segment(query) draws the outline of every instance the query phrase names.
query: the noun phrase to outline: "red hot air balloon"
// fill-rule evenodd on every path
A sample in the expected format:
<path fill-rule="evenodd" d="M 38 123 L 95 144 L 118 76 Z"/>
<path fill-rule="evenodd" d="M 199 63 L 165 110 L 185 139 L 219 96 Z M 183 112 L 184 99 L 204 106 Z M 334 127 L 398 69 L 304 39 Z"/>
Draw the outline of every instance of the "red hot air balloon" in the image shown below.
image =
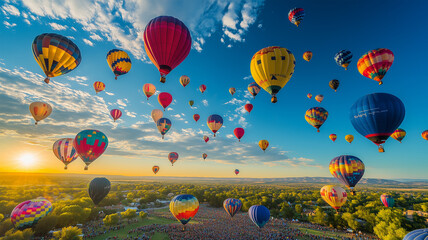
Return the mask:
<path fill-rule="evenodd" d="M 250 113 L 252 110 L 253 109 L 253 105 L 251 103 L 247 103 L 247 105 L 246 103 L 244 107 L 246 111 Z"/>
<path fill-rule="evenodd" d="M 204 93 L 207 87 L 205 87 L 207 86 L 203 84 L 201 85 L 200 85 L 199 89 L 201 93 Z"/>
<path fill-rule="evenodd" d="M 239 141 L 240 143 L 240 140 L 244 135 L 245 132 L 243 128 L 235 128 L 234 130 L 234 134 Z"/>
<path fill-rule="evenodd" d="M 173 98 L 172 98 L 171 94 L 170 94 L 166 92 L 163 92 L 158 95 L 158 101 L 160 104 L 164 109 L 165 112 L 165 109 L 169 106 L 172 101 Z"/>
<path fill-rule="evenodd" d="M 236 175 L 238 175 L 240 171 L 238 169 L 234 169 L 236 170 L 234 171 Z"/>
<path fill-rule="evenodd" d="M 187 57 L 190 51 L 192 41 L 189 30 L 180 20 L 170 16 L 160 16 L 151 20 L 147 25 L 144 31 L 144 36 L 143 34 L 145 50 L 148 56 L 152 62 L 159 70 L 161 77 L 161 82 L 164 83 L 166 79 L 165 77 Z"/>
<path fill-rule="evenodd" d="M 200 119 L 200 115 L 199 114 L 195 114 L 194 113 L 193 118 L 195 121 L 196 122 Z"/>
<path fill-rule="evenodd" d="M 209 141 L 209 137 L 207 136 L 203 136 L 204 141 L 207 142 Z"/>
<path fill-rule="evenodd" d="M 111 115 L 114 121 L 114 122 L 122 116 L 122 114 L 121 110 L 117 109 L 114 109 L 110 111 L 110 115 Z"/>

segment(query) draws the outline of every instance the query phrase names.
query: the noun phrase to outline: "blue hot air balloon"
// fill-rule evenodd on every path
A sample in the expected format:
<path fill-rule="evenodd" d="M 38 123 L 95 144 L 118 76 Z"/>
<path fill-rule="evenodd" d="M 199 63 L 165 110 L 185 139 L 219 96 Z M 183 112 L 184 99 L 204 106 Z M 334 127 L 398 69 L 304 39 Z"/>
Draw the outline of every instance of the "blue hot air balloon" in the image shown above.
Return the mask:
<path fill-rule="evenodd" d="M 424 228 L 426 229 L 418 229 L 410 232 L 402 239 L 405 240 L 419 240 L 427 239 L 428 237 L 428 228 Z"/>
<path fill-rule="evenodd" d="M 263 228 L 263 227 L 269 220 L 270 216 L 270 212 L 265 206 L 261 205 L 254 205 L 250 207 L 248 211 L 248 214 L 250 218 L 259 228 Z"/>
<path fill-rule="evenodd" d="M 337 53 L 336 53 L 334 58 L 336 62 L 338 65 L 344 67 L 346 71 L 347 69 L 347 68 L 351 61 L 353 56 L 351 52 L 348 50 L 342 50 Z"/>
<path fill-rule="evenodd" d="M 350 110 L 350 119 L 352 124 L 357 131 L 377 145 L 379 146 L 379 151 L 384 148 L 381 146 L 400 125 L 405 117 L 405 107 L 401 100 L 395 96 L 387 93 L 372 93 L 364 96 L 357 100 L 352 106 Z"/>

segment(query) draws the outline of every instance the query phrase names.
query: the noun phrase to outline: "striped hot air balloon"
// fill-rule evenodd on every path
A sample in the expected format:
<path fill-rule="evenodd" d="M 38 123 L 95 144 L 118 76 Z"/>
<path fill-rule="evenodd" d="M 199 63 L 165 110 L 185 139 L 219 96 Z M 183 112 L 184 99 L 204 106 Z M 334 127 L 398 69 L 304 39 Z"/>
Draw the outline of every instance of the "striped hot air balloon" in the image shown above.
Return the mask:
<path fill-rule="evenodd" d="M 300 23 L 303 19 L 305 15 L 304 9 L 302 8 L 294 8 L 289 11 L 288 16 L 289 21 L 294 24 L 298 27 Z"/>
<path fill-rule="evenodd" d="M 122 114 L 121 110 L 117 109 L 112 109 L 110 112 L 110 114 L 112 117 L 114 121 L 114 122 L 122 116 Z"/>
<path fill-rule="evenodd" d="M 123 75 L 129 72 L 131 68 L 132 65 L 131 60 L 126 52 L 118 49 L 111 49 L 107 54 L 106 59 L 108 64 L 110 68 L 114 74 L 116 81 L 118 76 Z"/>
<path fill-rule="evenodd" d="M 152 84 L 148 83 L 143 85 L 143 91 L 147 98 L 148 101 L 150 97 L 155 94 L 156 90 L 156 87 Z"/>
<path fill-rule="evenodd" d="M 387 207 L 393 207 L 394 205 L 394 200 L 392 196 L 387 194 L 384 194 L 380 196 L 380 199 L 384 206 Z"/>
<path fill-rule="evenodd" d="M 395 130 L 391 135 L 391 137 L 400 142 L 401 144 L 401 142 L 404 138 L 406 135 L 406 131 L 403 129 L 399 128 Z"/>
<path fill-rule="evenodd" d="M 184 87 L 186 87 L 190 82 L 190 78 L 188 76 L 184 75 L 182 75 L 179 80 L 181 85 Z"/>
<path fill-rule="evenodd" d="M 73 138 L 64 138 L 57 140 L 53 145 L 53 151 L 56 157 L 65 165 L 64 168 L 66 171 L 68 164 L 69 164 L 75 160 L 78 156 L 77 152 L 73 145 Z"/>
<path fill-rule="evenodd" d="M 253 97 L 254 99 L 255 97 L 255 96 L 259 93 L 261 89 L 259 85 L 255 82 L 253 82 L 249 84 L 247 88 L 249 92 Z"/>
<path fill-rule="evenodd" d="M 52 211 L 52 204 L 47 200 L 43 198 L 34 199 L 25 201 L 17 205 L 13 210 L 10 215 L 10 219 L 15 228 L 22 229 L 31 227 L 37 223 L 41 219 L 47 215 Z"/>
<path fill-rule="evenodd" d="M 227 198 L 223 203 L 223 206 L 226 212 L 233 218 L 234 215 L 239 212 L 242 206 L 242 201 L 238 199 L 231 198 Z"/>
<path fill-rule="evenodd" d="M 170 211 L 176 219 L 184 225 L 187 224 L 191 219 L 195 216 L 199 209 L 199 203 L 198 199 L 194 196 L 189 194 L 181 194 L 183 195 L 178 195 L 174 197 L 171 201 L 169 206 L 170 210 Z"/>
<path fill-rule="evenodd" d="M 380 48 L 378 49 L 372 50 L 364 54 L 359 60 L 357 64 L 358 69 L 361 75 L 379 82 L 379 86 L 382 84 L 382 80 L 385 75 L 391 66 L 394 60 L 394 55 L 391 50 L 384 48 Z"/>
<path fill-rule="evenodd" d="M 317 129 L 318 133 L 319 131 L 319 129 L 323 124 L 326 120 L 328 116 L 328 111 L 321 107 L 314 107 L 309 109 L 308 109 L 305 114 L 305 118 L 307 122 Z"/>
<path fill-rule="evenodd" d="M 223 123 L 223 119 L 220 115 L 214 114 L 212 115 L 210 115 L 207 120 L 207 125 L 214 134 L 214 138 L 215 137 L 217 132 L 221 127 Z"/>
<path fill-rule="evenodd" d="M 423 228 L 425 229 L 420 229 L 414 230 L 408 233 L 403 239 L 404 240 L 419 240 L 428 239 L 428 228 Z"/>
<path fill-rule="evenodd" d="M 95 82 L 94 82 L 93 86 L 96 92 L 96 94 L 104 90 L 105 88 L 105 84 L 103 82 L 97 81 Z"/>
<path fill-rule="evenodd" d="M 260 228 L 263 228 L 265 224 L 269 221 L 270 217 L 270 213 L 269 209 L 262 205 L 254 205 L 250 207 L 248 211 L 248 214 L 253 223 Z"/>
<path fill-rule="evenodd" d="M 330 173 L 338 180 L 351 190 L 351 195 L 355 195 L 355 191 L 354 188 L 359 181 L 363 177 L 365 170 L 365 166 L 363 162 L 357 157 L 349 155 L 341 155 L 331 160 L 329 167 Z"/>

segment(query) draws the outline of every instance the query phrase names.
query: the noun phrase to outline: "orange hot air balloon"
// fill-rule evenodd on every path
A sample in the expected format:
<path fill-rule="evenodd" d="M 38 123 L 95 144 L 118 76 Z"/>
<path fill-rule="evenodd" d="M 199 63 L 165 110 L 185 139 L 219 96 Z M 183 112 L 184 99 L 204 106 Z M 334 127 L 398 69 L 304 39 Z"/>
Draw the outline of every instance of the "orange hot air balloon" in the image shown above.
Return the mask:
<path fill-rule="evenodd" d="M 345 138 L 346 141 L 350 143 L 352 143 L 353 139 L 354 141 L 354 136 L 352 135 L 346 135 Z"/>
<path fill-rule="evenodd" d="M 200 119 L 200 115 L 199 114 L 195 114 L 194 113 L 193 118 L 195 121 L 196 122 Z"/>
<path fill-rule="evenodd" d="M 268 147 L 269 146 L 269 142 L 266 140 L 260 140 L 259 142 L 259 146 L 265 153 L 265 151 Z"/>
<path fill-rule="evenodd" d="M 323 95 L 316 95 L 315 98 L 315 100 L 321 103 L 323 101 L 324 97 Z"/>
<path fill-rule="evenodd" d="M 93 86 L 96 92 L 96 94 L 104 90 L 105 88 L 105 84 L 103 82 L 97 81 L 95 82 L 94 82 Z"/>
<path fill-rule="evenodd" d="M 251 103 L 247 103 L 247 105 L 246 103 L 244 107 L 246 111 L 250 113 L 252 110 L 253 109 L 253 105 Z"/>
<path fill-rule="evenodd" d="M 163 92 L 158 95 L 158 101 L 160 104 L 164 109 L 165 112 L 165 109 L 169 106 L 173 99 L 171 95 L 172 94 L 170 94 L 166 92 Z"/>
<path fill-rule="evenodd" d="M 236 90 L 236 89 L 232 87 L 228 89 L 230 90 L 229 91 L 232 96 L 235 94 Z"/>
<path fill-rule="evenodd" d="M 235 128 L 234 130 L 234 134 L 239 141 L 240 143 L 240 140 L 244 135 L 245 132 L 243 128 Z"/>
<path fill-rule="evenodd" d="M 359 60 L 357 64 L 358 69 L 361 75 L 379 82 L 379 86 L 382 84 L 382 80 L 385 75 L 391 66 L 394 60 L 394 55 L 392 51 L 388 49 L 384 48 L 381 48 L 369 51 L 362 56 Z"/>
<path fill-rule="evenodd" d="M 310 93 L 308 93 L 307 96 L 310 100 L 312 98 L 312 94 Z"/>
<path fill-rule="evenodd" d="M 311 51 L 306 51 L 303 55 L 303 59 L 308 62 L 311 60 L 312 56 L 313 55 Z"/>
<path fill-rule="evenodd" d="M 404 129 L 398 128 L 399 129 L 395 130 L 391 136 L 393 138 L 401 143 L 401 142 L 404 138 L 406 135 L 406 131 Z"/>
<path fill-rule="evenodd" d="M 337 135 L 335 134 L 330 134 L 329 137 L 334 143 L 337 138 Z"/>
<path fill-rule="evenodd" d="M 159 166 L 153 166 L 152 169 L 155 174 L 157 174 L 157 173 L 159 170 L 160 169 Z"/>
<path fill-rule="evenodd" d="M 422 132 L 421 136 L 422 136 L 423 139 L 428 140 L 428 130 L 424 130 L 426 131 Z"/>
<path fill-rule="evenodd" d="M 180 84 L 184 87 L 186 87 L 190 82 L 190 78 L 188 76 L 184 75 L 182 77 L 181 75 L 179 82 L 180 80 Z"/>
<path fill-rule="evenodd" d="M 36 122 L 35 121 L 35 125 L 37 125 L 39 121 L 43 120 L 44 119 L 50 115 L 52 111 L 52 107 L 47 103 L 41 102 L 33 102 L 32 104 L 31 102 L 29 109 L 32 115 Z"/>
<path fill-rule="evenodd" d="M 153 95 L 154 95 L 156 91 L 156 87 L 152 84 L 148 83 L 143 85 L 143 91 L 147 98 L 147 100 Z"/>
<path fill-rule="evenodd" d="M 205 87 L 207 86 L 203 84 L 201 85 L 200 85 L 199 89 L 201 93 L 204 93 L 207 87 Z"/>

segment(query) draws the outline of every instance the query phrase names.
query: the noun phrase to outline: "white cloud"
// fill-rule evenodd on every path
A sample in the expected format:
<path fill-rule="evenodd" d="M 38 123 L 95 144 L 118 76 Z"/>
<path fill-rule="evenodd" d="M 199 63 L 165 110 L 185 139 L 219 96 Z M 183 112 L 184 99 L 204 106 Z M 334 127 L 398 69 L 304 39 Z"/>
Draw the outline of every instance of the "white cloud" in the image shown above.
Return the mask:
<path fill-rule="evenodd" d="M 67 26 L 61 25 L 57 23 L 49 23 L 49 24 L 53 30 L 59 30 L 57 31 L 66 30 L 67 28 Z"/>
<path fill-rule="evenodd" d="M 31 22 L 27 19 L 22 20 L 29 25 L 31 25 Z"/>
<path fill-rule="evenodd" d="M 130 117 L 134 118 L 138 115 L 134 112 L 132 112 L 125 110 L 126 115 Z"/>
<path fill-rule="evenodd" d="M 88 86 L 88 84 L 86 83 L 88 79 L 86 76 L 67 76 L 67 79 L 71 81 L 73 81 L 79 84 L 84 86 Z"/>
<path fill-rule="evenodd" d="M 102 38 L 98 35 L 94 33 L 93 32 L 90 36 L 91 39 L 97 41 L 102 41 Z"/>
<path fill-rule="evenodd" d="M 110 92 L 104 91 L 105 93 L 106 94 L 110 96 L 114 96 L 115 94 Z"/>
<path fill-rule="evenodd" d="M 232 46 L 233 45 L 229 44 L 228 43 L 227 48 L 231 48 Z"/>
<path fill-rule="evenodd" d="M 232 98 L 231 100 L 223 104 L 228 105 L 228 104 L 233 105 L 241 105 L 245 103 L 246 102 L 248 101 L 244 100 L 239 100 L 236 98 Z"/>
<path fill-rule="evenodd" d="M 89 40 L 84 38 L 83 41 L 84 43 L 90 46 L 94 46 L 94 44 Z"/>
<path fill-rule="evenodd" d="M 6 15 L 20 16 L 20 11 L 15 6 L 8 4 L 4 4 L 1 9 L 2 9 L 3 13 Z"/>
<path fill-rule="evenodd" d="M 261 23 L 257 25 L 258 28 L 262 28 L 263 26 Z"/>
<path fill-rule="evenodd" d="M 209 104 L 207 100 L 205 99 L 203 99 L 202 102 L 205 107 L 207 107 Z"/>
<path fill-rule="evenodd" d="M 253 80 L 252 75 L 247 75 L 249 76 L 246 76 L 242 79 L 247 80 L 252 80 L 252 78 Z"/>
<path fill-rule="evenodd" d="M 16 26 L 17 24 L 16 23 L 12 23 L 12 24 L 6 21 L 4 21 L 3 24 L 4 24 L 6 28 L 11 28 Z"/>

